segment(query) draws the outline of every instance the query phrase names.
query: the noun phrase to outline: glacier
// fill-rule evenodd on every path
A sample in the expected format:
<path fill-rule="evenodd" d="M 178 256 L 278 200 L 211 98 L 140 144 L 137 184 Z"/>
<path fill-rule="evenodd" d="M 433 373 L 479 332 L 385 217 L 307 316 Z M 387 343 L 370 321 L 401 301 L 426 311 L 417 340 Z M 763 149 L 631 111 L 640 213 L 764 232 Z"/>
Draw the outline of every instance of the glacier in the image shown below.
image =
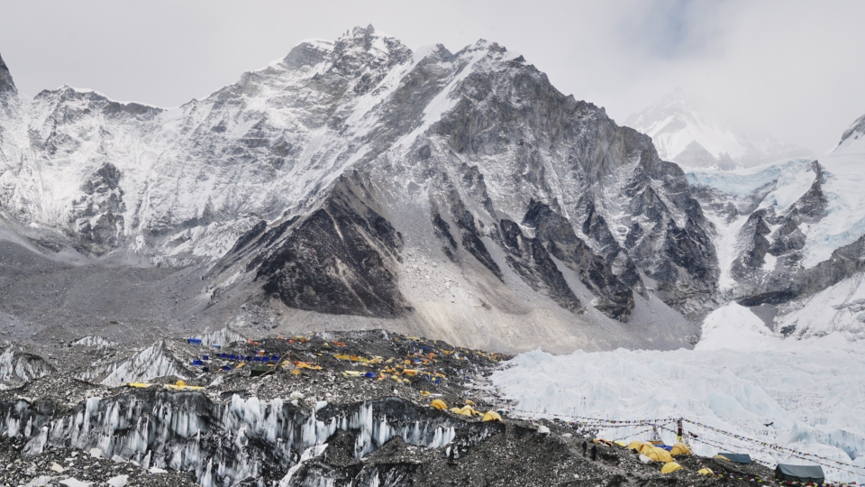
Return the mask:
<path fill-rule="evenodd" d="M 663 424 L 662 418 L 668 418 L 666 429 L 658 428 L 661 438 L 669 444 L 675 441 L 675 418 L 683 418 L 735 434 L 799 451 L 806 455 L 794 455 L 728 436 L 702 426 L 685 423 L 686 430 L 699 436 L 688 441 L 697 455 L 712 456 L 720 451 L 749 452 L 756 460 L 769 464 L 785 463 L 808 464 L 816 460 L 808 455 L 817 455 L 856 466 L 849 467 L 822 460 L 828 479 L 840 482 L 865 481 L 865 350 L 860 342 L 850 342 L 840 337 L 825 337 L 819 341 L 772 343 L 768 336 L 763 348 L 754 347 L 749 336 L 739 336 L 738 323 L 730 319 L 729 340 L 717 340 L 702 350 L 650 351 L 620 349 L 608 352 L 577 352 L 567 355 L 552 355 L 539 350 L 520 354 L 507 366 L 492 375 L 493 385 L 517 403 L 511 413 L 531 418 L 554 417 L 586 422 L 597 427 L 599 437 L 615 440 L 648 440 L 653 432 L 646 424 L 627 426 L 594 423 L 586 418 L 621 420 L 651 419 L 650 424 Z M 740 337 L 739 347 L 721 348 L 735 343 L 734 336 Z"/>

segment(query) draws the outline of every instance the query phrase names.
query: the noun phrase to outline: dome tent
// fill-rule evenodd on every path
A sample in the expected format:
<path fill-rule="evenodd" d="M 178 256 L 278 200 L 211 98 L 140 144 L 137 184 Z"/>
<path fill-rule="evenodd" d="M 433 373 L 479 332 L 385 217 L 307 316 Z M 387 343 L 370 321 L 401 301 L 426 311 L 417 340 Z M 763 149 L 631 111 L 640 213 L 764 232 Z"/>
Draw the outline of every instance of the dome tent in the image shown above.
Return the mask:
<path fill-rule="evenodd" d="M 501 422 L 502 420 L 501 416 L 495 411 L 491 410 L 484 414 L 482 421 L 497 421 Z"/>
<path fill-rule="evenodd" d="M 716 456 L 734 463 L 743 464 L 749 464 L 753 462 L 749 454 L 745 453 L 720 453 Z"/>
<path fill-rule="evenodd" d="M 656 447 L 651 450 L 644 453 L 647 457 L 654 461 L 658 461 L 668 463 L 673 462 L 673 458 L 671 454 L 665 450 L 661 448 Z"/>
<path fill-rule="evenodd" d="M 680 442 L 673 445 L 670 451 L 670 454 L 675 457 L 681 455 L 690 455 L 691 453 L 690 449 L 685 443 Z"/>
<path fill-rule="evenodd" d="M 436 409 L 441 410 L 447 410 L 447 408 L 446 404 L 443 400 L 439 399 L 434 399 L 430 404 L 430 406 Z"/>
<path fill-rule="evenodd" d="M 775 470 L 775 476 L 776 480 L 784 481 L 797 482 L 804 484 L 811 483 L 821 484 L 826 480 L 821 466 L 817 465 L 800 465 L 778 464 Z"/>

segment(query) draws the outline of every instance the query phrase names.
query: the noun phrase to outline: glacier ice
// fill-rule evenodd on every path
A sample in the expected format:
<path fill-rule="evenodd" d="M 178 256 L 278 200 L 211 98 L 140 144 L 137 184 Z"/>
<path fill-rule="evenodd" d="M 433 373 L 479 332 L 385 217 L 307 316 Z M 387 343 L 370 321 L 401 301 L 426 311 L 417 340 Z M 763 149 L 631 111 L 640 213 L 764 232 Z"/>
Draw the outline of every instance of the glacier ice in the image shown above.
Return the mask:
<path fill-rule="evenodd" d="M 780 344 L 764 350 L 681 350 L 664 352 L 619 349 L 615 351 L 589 353 L 578 351 L 569 355 L 551 355 L 539 350 L 518 355 L 508 367 L 493 373 L 492 381 L 506 396 L 518 401 L 516 413 L 532 416 L 567 415 L 623 420 L 683 417 L 730 432 L 865 467 L 865 347 L 857 343 L 836 340 L 795 342 L 778 340 Z M 757 448 L 754 444 L 730 438 L 703 428 L 693 427 L 692 431 L 702 438 L 736 451 L 750 451 L 755 458 L 770 463 L 787 462 L 802 463 L 802 459 L 789 457 L 780 452 Z M 599 436 L 612 439 L 647 439 L 646 427 L 602 427 Z M 824 465 L 829 480 L 842 481 L 865 481 L 865 469 L 854 470 L 858 475 Z M 719 448 L 693 441 L 695 453 L 702 455 L 715 455 Z M 661 430 L 661 437 L 668 442 L 675 441 L 675 433 Z"/>
<path fill-rule="evenodd" d="M 144 468 L 168 469 L 193 472 L 204 487 L 229 485 L 242 479 L 259 477 L 265 464 L 288 471 L 284 480 L 287 484 L 299 463 L 322 453 L 329 438 L 339 430 L 355 433 L 355 457 L 362 458 L 396 436 L 411 445 L 434 448 L 444 447 L 454 440 L 456 432 L 451 420 L 436 415 L 428 417 L 429 412 L 411 413 L 417 407 L 396 399 L 385 399 L 342 406 L 325 405 L 320 408 L 302 409 L 287 404 L 282 400 L 263 401 L 255 397 L 242 398 L 236 394 L 226 401 L 214 403 L 201 392 L 136 391 L 107 398 L 91 397 L 77 407 L 73 414 L 52 420 L 39 415 L 27 401 L 20 401 L 5 411 L 5 432 L 8 436 L 29 438 L 24 455 L 38 454 L 50 445 L 98 451 L 107 458 L 119 458 L 136 462 Z M 409 416 L 388 413 L 406 410 Z"/>

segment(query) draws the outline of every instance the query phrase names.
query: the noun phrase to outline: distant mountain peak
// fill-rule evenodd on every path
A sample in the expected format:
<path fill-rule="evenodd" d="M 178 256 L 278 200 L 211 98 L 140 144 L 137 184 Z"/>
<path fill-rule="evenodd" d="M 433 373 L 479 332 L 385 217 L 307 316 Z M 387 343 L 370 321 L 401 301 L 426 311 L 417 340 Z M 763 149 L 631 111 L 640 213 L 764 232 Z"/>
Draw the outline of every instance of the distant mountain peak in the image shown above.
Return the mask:
<path fill-rule="evenodd" d="M 865 153 L 865 114 L 854 122 L 843 134 L 840 141 L 833 151 L 833 153 Z"/>
<path fill-rule="evenodd" d="M 17 90 L 10 72 L 5 62 L 0 55 L 0 94 L 8 92 L 17 93 Z"/>
<path fill-rule="evenodd" d="M 742 128 L 731 122 L 713 114 L 702 107 L 680 87 L 669 92 L 645 109 L 628 117 L 625 124 L 651 136 L 661 158 L 675 162 L 685 167 L 729 169 L 737 167 L 747 167 L 792 157 L 810 156 L 810 152 L 791 144 L 779 142 L 767 134 Z"/>

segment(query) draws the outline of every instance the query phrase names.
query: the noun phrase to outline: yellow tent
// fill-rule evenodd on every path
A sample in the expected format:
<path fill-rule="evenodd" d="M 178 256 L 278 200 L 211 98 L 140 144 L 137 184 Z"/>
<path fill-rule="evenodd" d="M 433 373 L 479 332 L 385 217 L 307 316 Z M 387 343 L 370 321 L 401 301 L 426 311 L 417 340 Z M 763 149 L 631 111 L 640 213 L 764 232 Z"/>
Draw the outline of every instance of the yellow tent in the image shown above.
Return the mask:
<path fill-rule="evenodd" d="M 656 448 L 652 443 L 646 442 L 642 442 L 644 443 L 640 446 L 639 453 L 647 455 Z"/>
<path fill-rule="evenodd" d="M 652 460 L 657 461 L 668 463 L 669 462 L 673 462 L 673 459 L 669 452 L 661 448 L 653 447 L 652 449 L 644 454 Z"/>
<path fill-rule="evenodd" d="M 165 389 L 182 391 L 183 390 L 199 390 L 204 389 L 204 387 L 196 386 L 188 386 L 184 381 L 180 380 L 173 384 L 168 384 L 163 387 L 167 388 Z"/>
<path fill-rule="evenodd" d="M 483 415 L 482 421 L 502 421 L 502 420 L 501 416 L 496 412 L 491 410 L 489 411 Z"/>
<path fill-rule="evenodd" d="M 449 410 L 454 413 L 459 415 L 471 417 L 472 416 L 482 416 L 484 414 L 474 409 L 470 406 L 466 405 L 461 408 L 451 407 Z"/>
<path fill-rule="evenodd" d="M 728 461 L 729 462 L 730 460 L 728 458 L 721 455 L 715 455 L 713 458 L 715 459 Z"/>
<path fill-rule="evenodd" d="M 673 457 L 680 455 L 690 455 L 691 451 L 687 445 L 681 442 L 680 442 L 673 445 L 671 449 L 670 453 Z"/>
<path fill-rule="evenodd" d="M 628 444 L 623 441 L 619 440 L 617 440 L 613 442 L 615 443 L 615 444 L 624 448 L 628 448 Z"/>
<path fill-rule="evenodd" d="M 128 383 L 127 386 L 135 388 L 146 388 L 151 387 L 152 384 L 147 383 L 143 383 L 131 382 L 133 383 Z"/>
<path fill-rule="evenodd" d="M 639 452 L 643 444 L 643 442 L 638 440 L 634 440 L 636 441 L 633 441 L 629 444 L 627 446 L 628 449 L 637 451 Z"/>
<path fill-rule="evenodd" d="M 443 400 L 439 399 L 434 399 L 430 404 L 430 406 L 439 410 L 447 410 L 447 408 L 446 404 Z"/>
<path fill-rule="evenodd" d="M 298 362 L 295 366 L 299 369 L 321 370 L 322 370 L 322 367 L 317 365 L 310 364 L 305 362 Z"/>
<path fill-rule="evenodd" d="M 703 475 L 714 475 L 714 472 L 710 469 L 705 467 L 701 469 L 697 472 Z"/>
<path fill-rule="evenodd" d="M 668 474 L 684 468 L 679 464 L 675 462 L 668 462 L 662 467 L 661 472 L 663 474 Z"/>
<path fill-rule="evenodd" d="M 482 413 L 476 410 L 469 405 L 465 405 L 462 409 L 463 413 L 466 415 L 475 416 L 484 416 L 484 413 Z"/>

